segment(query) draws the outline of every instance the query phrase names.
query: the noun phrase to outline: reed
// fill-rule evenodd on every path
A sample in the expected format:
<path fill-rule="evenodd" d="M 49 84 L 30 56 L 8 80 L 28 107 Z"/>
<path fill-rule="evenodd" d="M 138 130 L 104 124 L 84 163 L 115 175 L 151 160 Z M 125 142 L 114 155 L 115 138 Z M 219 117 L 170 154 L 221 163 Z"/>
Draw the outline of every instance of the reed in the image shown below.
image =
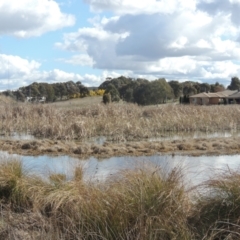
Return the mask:
<path fill-rule="evenodd" d="M 200 131 L 209 132 L 229 130 L 236 130 L 240 128 L 240 113 L 238 105 L 216 106 L 189 106 L 169 104 L 158 106 L 141 107 L 134 104 L 110 104 L 106 105 L 102 104 L 91 106 L 87 108 L 75 108 L 71 109 L 55 107 L 52 105 L 38 105 L 15 103 L 17 104 L 4 104 L 0 105 L 0 130 L 3 135 L 9 135 L 15 132 L 32 134 L 37 137 L 55 139 L 66 139 L 71 140 L 76 139 L 80 140 L 100 136 L 104 136 L 111 140 L 121 141 L 126 140 L 141 139 L 153 137 L 158 137 L 165 132 L 189 132 Z"/>

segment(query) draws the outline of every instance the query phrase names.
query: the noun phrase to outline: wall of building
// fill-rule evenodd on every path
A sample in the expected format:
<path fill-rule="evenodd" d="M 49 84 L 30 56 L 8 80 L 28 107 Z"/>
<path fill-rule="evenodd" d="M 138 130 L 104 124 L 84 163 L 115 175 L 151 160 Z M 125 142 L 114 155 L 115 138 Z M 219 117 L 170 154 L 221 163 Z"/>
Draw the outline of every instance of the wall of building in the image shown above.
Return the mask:
<path fill-rule="evenodd" d="M 211 105 L 218 104 L 219 102 L 219 98 L 210 98 L 209 101 L 210 106 Z"/>

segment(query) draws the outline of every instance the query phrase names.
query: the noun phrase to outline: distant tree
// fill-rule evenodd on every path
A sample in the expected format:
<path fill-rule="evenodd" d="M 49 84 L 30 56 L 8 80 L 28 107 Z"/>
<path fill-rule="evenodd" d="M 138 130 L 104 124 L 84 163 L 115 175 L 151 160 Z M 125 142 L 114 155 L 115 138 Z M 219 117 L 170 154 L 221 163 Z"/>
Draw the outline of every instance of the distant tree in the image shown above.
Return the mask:
<path fill-rule="evenodd" d="M 124 100 L 127 102 L 134 102 L 133 91 L 135 90 L 132 88 L 128 88 L 125 92 L 124 96 Z"/>
<path fill-rule="evenodd" d="M 177 81 L 171 80 L 173 81 L 169 81 L 168 83 L 171 87 L 173 91 L 173 93 L 175 98 L 179 98 L 180 95 L 181 97 L 182 92 L 182 88 L 183 88 L 181 84 Z"/>
<path fill-rule="evenodd" d="M 233 77 L 231 80 L 231 82 L 229 86 L 228 87 L 229 90 L 236 90 L 240 89 L 240 81 L 238 77 Z"/>
<path fill-rule="evenodd" d="M 21 102 L 25 101 L 25 97 L 23 93 L 20 91 L 18 90 L 14 92 L 14 96 L 16 97 L 17 101 L 23 101 Z"/>
<path fill-rule="evenodd" d="M 111 96 L 111 101 L 114 102 L 119 102 L 120 98 L 119 93 L 115 86 L 112 84 L 110 84 L 106 87 L 108 88 L 105 90 L 106 95 L 107 94 L 109 93 Z"/>
<path fill-rule="evenodd" d="M 211 86 L 211 92 L 218 92 L 226 90 L 225 89 L 225 87 L 221 84 L 220 84 L 217 82 L 214 84 L 209 85 Z"/>
<path fill-rule="evenodd" d="M 183 95 L 188 96 L 190 96 L 196 94 L 198 92 L 195 86 L 191 84 L 186 84 L 183 88 Z"/>
<path fill-rule="evenodd" d="M 82 84 L 79 80 L 76 84 L 77 88 L 78 86 L 79 92 L 81 95 L 81 97 L 85 97 L 90 95 L 90 93 L 88 89 L 88 88 L 83 85 Z"/>
<path fill-rule="evenodd" d="M 133 81 L 128 84 L 123 85 L 119 90 L 119 93 L 122 99 L 127 102 L 134 102 L 133 91 L 140 85 L 135 81 Z"/>
<path fill-rule="evenodd" d="M 69 81 L 65 83 L 65 85 L 69 99 L 71 97 L 75 94 L 79 93 L 79 90 L 77 85 L 72 81 Z"/>
<path fill-rule="evenodd" d="M 123 76 L 119 76 L 121 77 L 111 79 L 104 82 L 97 88 L 101 89 L 105 89 L 105 90 L 107 89 L 109 85 L 114 85 L 114 86 L 120 93 L 120 89 L 124 86 L 130 84 L 132 82 L 132 78 L 128 78 Z"/>
<path fill-rule="evenodd" d="M 167 81 L 163 78 L 161 79 L 159 79 L 152 82 L 153 86 L 153 88 L 156 88 L 156 93 L 161 100 L 157 103 L 164 102 L 168 99 L 171 98 L 173 98 L 174 95 L 173 90 Z"/>
<path fill-rule="evenodd" d="M 40 83 L 39 86 L 38 91 L 39 89 L 39 93 L 42 95 L 40 96 L 46 96 L 47 94 L 46 88 L 45 87 L 46 83 Z"/>
<path fill-rule="evenodd" d="M 210 92 L 211 90 L 211 86 L 207 83 L 204 83 L 200 84 L 200 91 L 198 92 Z"/>
<path fill-rule="evenodd" d="M 152 101 L 151 97 L 152 91 L 150 83 L 145 83 L 140 85 L 135 89 L 133 93 L 134 101 L 140 105 L 150 105 Z"/>
<path fill-rule="evenodd" d="M 59 91 L 58 95 L 60 98 L 62 100 L 64 96 L 67 96 L 67 89 L 64 83 L 60 83 L 58 86 L 58 93 Z"/>
<path fill-rule="evenodd" d="M 134 99 L 135 102 L 141 105 L 145 105 L 156 104 L 162 103 L 166 101 L 166 99 L 170 98 L 173 96 L 172 89 L 165 79 L 159 79 L 157 80 L 139 85 L 134 91 L 133 93 Z"/>
<path fill-rule="evenodd" d="M 54 89 L 52 85 L 48 84 L 47 86 L 46 84 L 46 94 L 47 92 L 46 101 L 48 102 L 52 102 L 56 100 Z"/>
<path fill-rule="evenodd" d="M 29 85 L 28 89 L 29 87 L 29 96 L 34 97 L 39 97 L 41 95 L 38 88 L 39 88 L 39 84 L 35 82 L 33 83 L 30 85 Z"/>

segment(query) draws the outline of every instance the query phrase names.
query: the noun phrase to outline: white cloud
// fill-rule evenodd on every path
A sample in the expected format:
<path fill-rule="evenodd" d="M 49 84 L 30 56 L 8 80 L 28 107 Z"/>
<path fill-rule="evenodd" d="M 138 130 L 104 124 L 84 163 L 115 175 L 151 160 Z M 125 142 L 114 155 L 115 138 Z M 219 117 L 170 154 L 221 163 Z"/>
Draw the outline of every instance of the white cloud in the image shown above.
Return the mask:
<path fill-rule="evenodd" d="M 108 77 L 116 78 L 122 75 L 136 78 L 140 77 L 152 80 L 157 78 L 164 77 L 169 80 L 176 79 L 180 81 L 185 80 L 192 80 L 205 82 L 206 78 L 210 82 L 220 81 L 226 85 L 229 84 L 231 77 L 240 75 L 240 66 L 238 62 L 234 63 L 230 61 L 218 61 L 213 63 L 209 61 L 201 60 L 197 60 L 193 57 L 186 56 L 181 58 L 165 58 L 151 63 L 147 62 L 142 63 L 142 69 L 137 67 L 135 71 L 128 70 L 120 71 L 112 71 L 104 70 L 100 75 L 90 74 L 86 74 L 82 75 L 70 72 L 66 72 L 59 69 L 54 69 L 50 71 L 44 71 L 40 70 L 41 64 L 33 60 L 23 59 L 17 56 L 7 55 L 2 54 L 0 57 L 0 90 L 4 90 L 8 89 L 15 90 L 20 87 L 28 85 L 34 82 L 46 82 L 50 83 L 71 81 L 80 81 L 87 86 L 95 86 L 97 87 Z"/>
<path fill-rule="evenodd" d="M 75 23 L 75 19 L 73 15 L 67 14 L 62 13 L 60 8 L 56 1 L 50 0 L 4 0 L 0 2 L 0 22 L 5 24 L 0 24 L 0 35 L 12 35 L 23 38 L 35 36 L 39 36 L 47 32 L 56 30 L 64 27 L 71 26 Z"/>
<path fill-rule="evenodd" d="M 50 83 L 57 82 L 63 82 L 71 80 L 80 81 L 84 78 L 78 74 L 65 72 L 61 70 L 57 69 L 50 71 L 41 71 L 40 68 L 41 64 L 33 60 L 24 59 L 18 56 L 0 54 L 0 82 L 1 90 L 11 89 L 13 90 L 18 88 L 24 85 L 28 85 L 34 82 L 46 82 Z"/>
<path fill-rule="evenodd" d="M 73 55 L 70 59 L 59 59 L 60 61 L 74 65 L 84 66 L 88 66 L 92 67 L 94 65 L 94 61 L 93 60 L 89 55 L 85 54 L 81 54 L 77 55 Z"/>
<path fill-rule="evenodd" d="M 194 10 L 196 6 L 196 1 L 194 0 L 187 1 L 185 0 L 143 0 L 139 1 L 135 0 L 84 0 L 84 1 L 89 4 L 92 10 L 92 11 L 99 12 L 109 10 L 114 12 L 118 14 L 134 14 L 145 13 L 149 14 L 156 13 L 172 13 L 176 11 L 186 10 Z"/>
<path fill-rule="evenodd" d="M 126 76 L 133 73 L 126 71 L 121 73 L 112 71 L 104 71 L 99 75 L 90 74 L 86 74 L 82 75 L 70 72 L 66 72 L 59 69 L 54 69 L 50 71 L 44 71 L 40 70 L 41 63 L 31 60 L 24 59 L 18 56 L 0 54 L 0 91 L 8 89 L 15 90 L 22 86 L 26 86 L 34 82 L 45 82 L 49 83 L 64 82 L 71 80 L 75 82 L 80 81 L 87 86 L 94 86 L 98 87 L 107 77 L 118 77 L 122 75 Z"/>
<path fill-rule="evenodd" d="M 102 11 L 109 10 L 118 15 L 108 18 L 105 17 L 101 19 L 97 17 L 91 20 L 92 28 L 83 28 L 74 33 L 66 34 L 62 43 L 55 44 L 65 50 L 73 51 L 75 55 L 80 54 L 88 55 L 92 62 L 94 67 L 99 69 L 111 71 L 126 71 L 130 72 L 135 76 L 148 76 L 165 77 L 168 79 L 182 79 L 208 81 L 222 81 L 226 83 L 233 75 L 240 75 L 240 67 L 239 63 L 240 57 L 240 21 L 238 15 L 240 8 L 239 0 L 224 0 L 220 1 L 210 0 L 191 0 L 187 1 L 183 0 L 144 0 L 140 1 L 128 0 L 85 0 L 94 11 Z"/>

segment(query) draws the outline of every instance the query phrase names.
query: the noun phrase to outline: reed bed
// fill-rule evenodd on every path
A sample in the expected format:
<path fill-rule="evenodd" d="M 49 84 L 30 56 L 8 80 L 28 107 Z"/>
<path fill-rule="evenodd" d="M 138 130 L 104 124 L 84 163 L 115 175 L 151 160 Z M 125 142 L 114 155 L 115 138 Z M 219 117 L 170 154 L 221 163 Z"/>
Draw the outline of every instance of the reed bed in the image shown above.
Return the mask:
<path fill-rule="evenodd" d="M 102 239 L 137 239 L 142 240 L 173 239 L 200 240 L 239 239 L 240 231 L 240 172 L 228 170 L 198 186 L 188 189 L 183 183 L 183 172 L 180 168 L 166 172 L 154 166 L 142 167 L 120 172 L 116 175 L 110 177 L 104 182 L 84 181 L 83 176 L 83 169 L 77 166 L 73 180 L 67 181 L 65 175 L 54 173 L 47 179 L 41 179 L 23 172 L 20 161 L 8 159 L 0 164 L 0 239 L 81 239 L 97 240 Z"/>
<path fill-rule="evenodd" d="M 238 105 L 214 106 L 189 106 L 170 104 L 157 106 L 143 107 L 132 104 L 112 104 L 106 105 L 100 104 L 86 108 L 73 109 L 57 108 L 52 105 L 37 105 L 16 103 L 14 104 L 0 104 L 0 132 L 4 135 L 10 135 L 14 133 L 24 134 L 30 134 L 41 138 L 79 140 L 100 136 L 104 136 L 111 140 L 130 140 L 157 137 L 161 136 L 163 133 L 171 131 L 176 133 L 200 131 L 209 132 L 231 130 L 238 130 L 240 127 L 240 109 Z"/>

